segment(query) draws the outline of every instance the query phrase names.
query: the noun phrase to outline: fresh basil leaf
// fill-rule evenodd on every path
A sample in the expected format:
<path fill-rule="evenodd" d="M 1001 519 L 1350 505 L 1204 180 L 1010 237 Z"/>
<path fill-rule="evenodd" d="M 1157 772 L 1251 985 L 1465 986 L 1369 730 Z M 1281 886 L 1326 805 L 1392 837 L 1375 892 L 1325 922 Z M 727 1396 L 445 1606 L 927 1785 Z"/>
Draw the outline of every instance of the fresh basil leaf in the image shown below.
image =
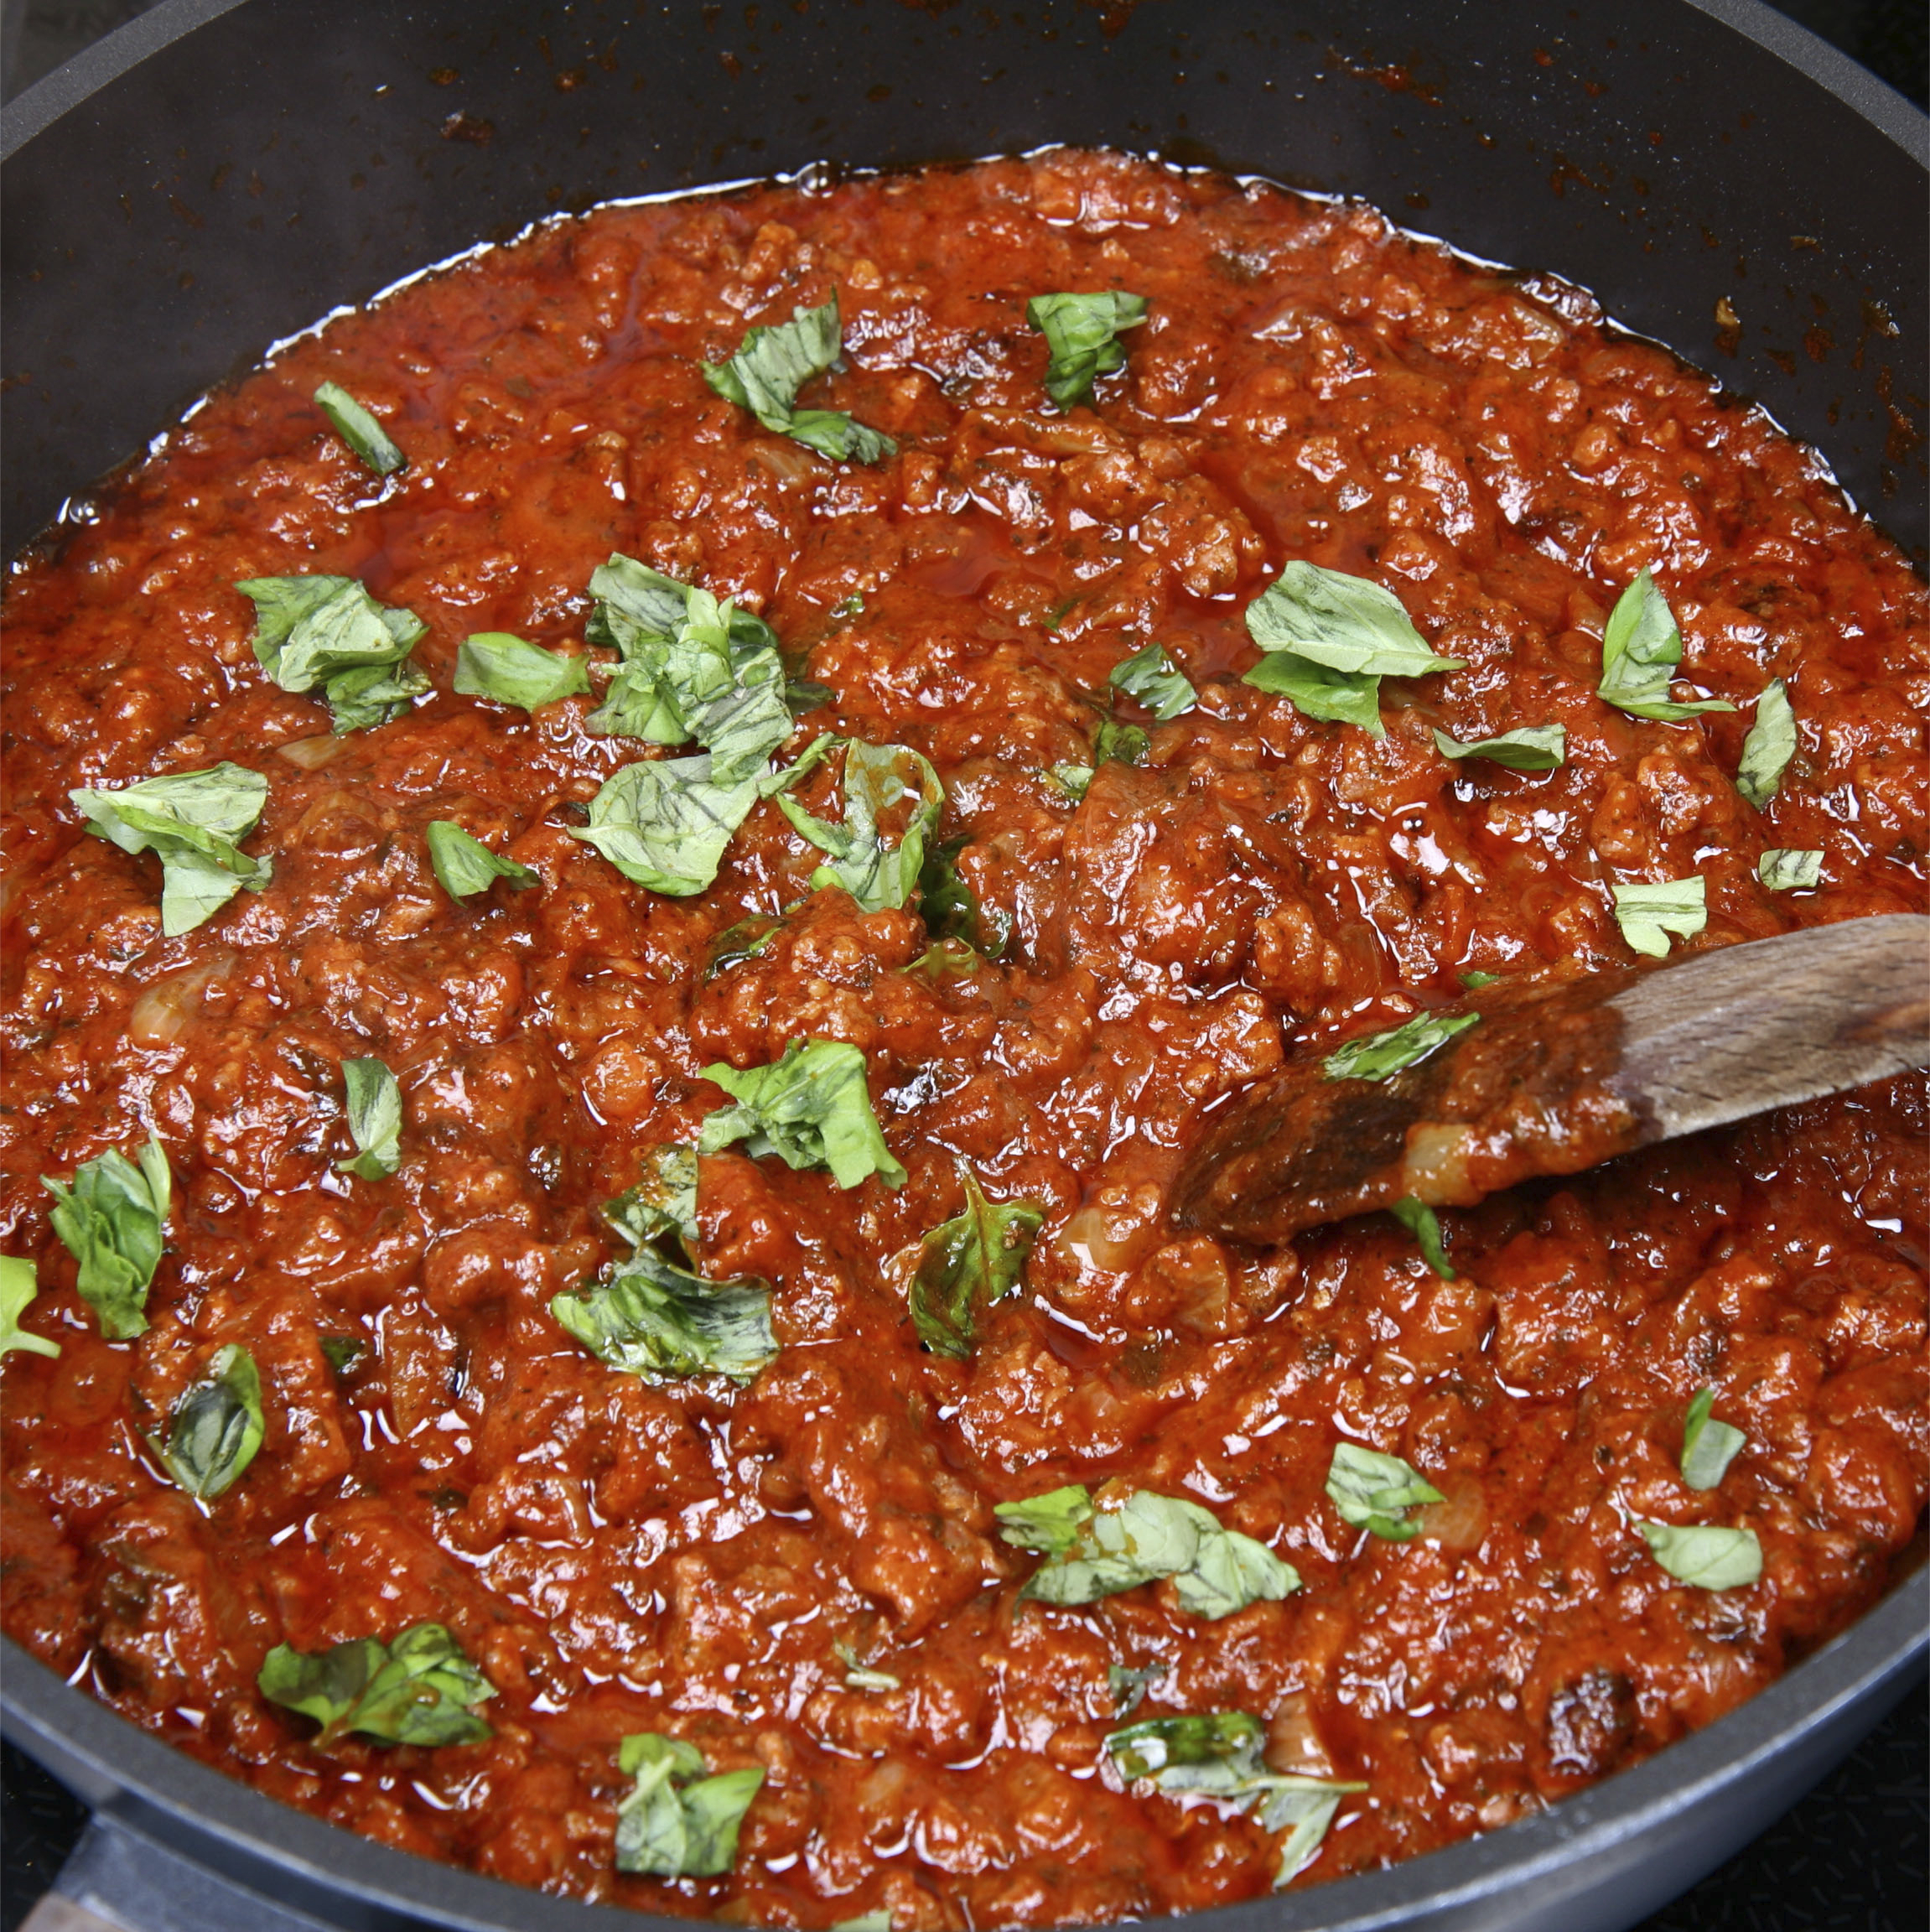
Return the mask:
<path fill-rule="evenodd" d="M 782 927 L 782 920 L 769 915 L 751 915 L 725 929 L 713 938 L 708 948 L 703 977 L 706 980 L 764 952 L 775 941 Z"/>
<path fill-rule="evenodd" d="M 1720 1485 L 1730 1462 L 1747 1441 L 1746 1432 L 1712 1417 L 1714 1389 L 1705 1384 L 1694 1394 L 1686 1414 L 1680 1461 L 1683 1478 L 1688 1488 L 1699 1491 L 1711 1491 Z"/>
<path fill-rule="evenodd" d="M 407 467 L 407 457 L 371 412 L 348 392 L 331 381 L 324 381 L 314 392 L 313 399 L 357 458 L 376 475 L 385 477 Z"/>
<path fill-rule="evenodd" d="M 1378 713 L 1379 678 L 1387 675 L 1412 677 L 1462 667 L 1466 660 L 1436 656 L 1420 636 L 1398 597 L 1378 584 L 1295 558 L 1246 610 L 1247 629 L 1265 655 L 1243 681 L 1262 690 L 1286 697 L 1310 717 L 1357 724 L 1376 736 L 1385 735 Z"/>
<path fill-rule="evenodd" d="M 339 1375 L 345 1374 L 365 1352 L 366 1344 L 360 1337 L 349 1336 L 324 1336 L 320 1337 L 319 1345 L 322 1353 L 334 1372 Z"/>
<path fill-rule="evenodd" d="M 842 352 L 838 299 L 836 293 L 817 309 L 796 308 L 791 322 L 749 330 L 735 354 L 722 365 L 702 365 L 706 381 L 716 392 L 752 413 L 765 429 L 790 437 L 837 460 L 872 463 L 896 452 L 898 445 L 892 438 L 856 422 L 848 413 L 795 408 L 796 396 L 806 382 L 840 365 Z"/>
<path fill-rule="evenodd" d="M 1657 958 L 1668 956 L 1671 933 L 1687 939 L 1702 932 L 1706 925 L 1705 882 L 1701 875 L 1693 875 L 1684 880 L 1652 883 L 1613 885 L 1614 913 L 1626 942 L 1637 953 Z"/>
<path fill-rule="evenodd" d="M 713 782 L 708 753 L 679 760 L 641 761 L 625 767 L 606 782 L 589 804 L 588 825 L 571 834 L 593 845 L 625 877 L 667 896 L 689 896 L 705 891 L 713 881 L 725 848 L 766 787 L 755 776 L 727 786 Z"/>
<path fill-rule="evenodd" d="M 1763 1566 L 1760 1542 L 1753 1530 L 1713 1526 L 1679 1526 L 1640 1520 L 1634 1524 L 1661 1566 L 1676 1580 L 1713 1592 L 1750 1586 L 1759 1581 Z"/>
<path fill-rule="evenodd" d="M 255 603 L 258 620 L 252 646 L 256 657 L 281 689 L 298 693 L 319 691 L 331 705 L 337 735 L 381 724 L 402 714 L 415 697 L 430 689 L 428 678 L 410 660 L 410 653 L 428 628 L 412 611 L 381 606 L 358 580 L 338 575 L 272 577 L 237 581 L 234 586 Z"/>
<path fill-rule="evenodd" d="M 1458 976 L 1462 985 L 1471 990 L 1477 990 L 1499 982 L 1502 975 L 1476 969 L 1471 969 L 1460 973 Z"/>
<path fill-rule="evenodd" d="M 1272 1888 L 1283 1889 L 1314 1861 L 1345 1795 L 1367 1789 L 1364 1783 L 1284 1778 L 1276 1780 L 1258 1820 L 1264 1829 L 1285 1832 Z"/>
<path fill-rule="evenodd" d="M 1559 768 L 1565 761 L 1565 727 L 1556 724 L 1520 728 L 1470 742 L 1460 741 L 1436 728 L 1432 735 L 1440 754 L 1452 760 L 1482 759 L 1518 771 L 1543 772 Z"/>
<path fill-rule="evenodd" d="M 1772 849 L 1763 851 L 1758 860 L 1758 880 L 1769 891 L 1813 890 L 1820 886 L 1822 865 L 1824 855 L 1821 849 Z"/>
<path fill-rule="evenodd" d="M 1083 802 L 1094 773 L 1094 766 L 1061 761 L 1045 769 L 1045 776 L 1076 805 Z"/>
<path fill-rule="evenodd" d="M 1300 1587 L 1298 1573 L 1256 1540 L 1226 1529 L 1209 1511 L 1188 1501 L 1141 1489 L 1115 1503 L 1097 1504 L 1082 1488 L 1075 1486 L 996 1509 L 1006 1541 L 1046 1551 L 1046 1559 L 1025 1586 L 1022 1596 L 1062 1607 L 1084 1604 L 1160 1579 L 1171 1577 L 1183 1609 L 1215 1621 L 1255 1601 L 1278 1601 Z"/>
<path fill-rule="evenodd" d="M 1318 720 L 1355 724 L 1377 736 L 1385 735 L 1378 709 L 1378 678 L 1338 672 L 1281 650 L 1268 654 L 1242 680 L 1269 694 L 1285 697 L 1305 714 Z"/>
<path fill-rule="evenodd" d="M 977 1306 L 993 1303 L 1017 1290 L 1045 1213 L 1038 1203 L 1023 1200 L 999 1203 L 988 1201 L 972 1168 L 961 1162 L 966 1204 L 959 1214 L 941 1223 L 924 1238 L 921 1260 L 909 1291 L 910 1312 L 920 1340 L 929 1351 L 961 1359 L 969 1358 L 973 1346 Z"/>
<path fill-rule="evenodd" d="M 1772 679 L 1757 700 L 1754 719 L 1742 746 L 1736 780 L 1737 789 L 1748 802 L 1761 809 L 1775 796 L 1798 745 L 1796 721 L 1782 678 Z"/>
<path fill-rule="evenodd" d="M 241 889 L 260 891 L 272 877 L 272 863 L 242 852 L 236 842 L 255 828 L 267 794 L 267 779 L 256 771 L 226 762 L 203 771 L 141 781 L 115 789 L 75 789 L 68 794 L 74 807 L 88 820 L 88 831 L 132 854 L 153 850 L 163 865 L 163 934 L 173 937 L 192 929 L 222 907 Z"/>
<path fill-rule="evenodd" d="M 589 692 L 588 662 L 584 657 L 546 649 L 511 633 L 486 632 L 469 635 L 459 647 L 452 686 L 458 693 L 484 698 L 532 711 L 569 695 Z"/>
<path fill-rule="evenodd" d="M 432 822 L 427 828 L 426 837 L 432 865 L 438 880 L 450 896 L 459 901 L 486 891 L 497 878 L 506 879 L 516 889 L 540 883 L 539 875 L 531 869 L 495 854 L 460 827 L 451 822 Z"/>
<path fill-rule="evenodd" d="M 588 642 L 615 650 L 627 661 L 651 643 L 672 644 L 687 619 L 693 588 L 619 552 L 615 553 L 592 574 L 589 588 L 594 603 L 584 630 Z M 776 631 L 755 613 L 727 602 L 719 607 L 724 611 L 733 662 L 742 662 L 765 650 L 781 650 Z"/>
<path fill-rule="evenodd" d="M 31 1259 L 0 1256 L 0 1357 L 14 1349 L 52 1358 L 60 1355 L 60 1344 L 21 1327 L 19 1322 L 37 1295 L 37 1264 Z"/>
<path fill-rule="evenodd" d="M 1367 1789 L 1363 1783 L 1314 1779 L 1268 1772 L 1261 1755 L 1264 1732 L 1258 1720 L 1245 1712 L 1231 1711 L 1146 1721 L 1108 1735 L 1104 1747 L 1124 1779 L 1146 1779 L 1167 1795 L 1201 1794 L 1242 1811 L 1254 1811 L 1263 1830 L 1286 1832 L 1274 1886 L 1277 1889 L 1290 1882 L 1315 1857 L 1343 1797 Z"/>
<path fill-rule="evenodd" d="M 109 1340 L 132 1340 L 148 1327 L 143 1311 L 147 1293 L 163 1251 L 164 1226 L 171 1200 L 171 1175 L 164 1150 L 153 1135 L 133 1161 L 113 1149 L 80 1166 L 68 1183 L 42 1176 L 42 1184 L 55 1198 L 49 1217 L 54 1231 L 79 1265 L 76 1289 L 96 1312 L 101 1334 Z"/>
<path fill-rule="evenodd" d="M 1171 1778 L 1170 1774 L 1209 1767 L 1223 1768 L 1228 1783 L 1264 1774 L 1262 1754 L 1266 1729 L 1257 1718 L 1239 1711 L 1150 1719 L 1108 1734 L 1103 1746 L 1124 1779 L 1153 1779 L 1166 1790 L 1211 1789 L 1222 1780 L 1215 1776 L 1199 1782 Z"/>
<path fill-rule="evenodd" d="M 232 1343 L 220 1348 L 209 1362 L 206 1374 L 185 1390 L 173 1408 L 165 1439 L 153 1444 L 172 1481 L 186 1493 L 204 1501 L 223 1493 L 246 1472 L 262 1442 L 265 1428 L 259 1374 L 249 1350 Z"/>
<path fill-rule="evenodd" d="M 315 1719 L 324 1727 L 316 1742 L 324 1746 L 352 1732 L 383 1742 L 433 1746 L 478 1742 L 491 1736 L 490 1727 L 472 1708 L 495 1696 L 495 1688 L 460 1649 L 443 1625 L 428 1622 L 407 1629 L 388 1645 L 371 1638 L 349 1640 L 317 1654 L 300 1654 L 284 1643 L 270 1650 L 257 1680 L 264 1696 Z"/>
<path fill-rule="evenodd" d="M 846 740 L 843 776 L 843 815 L 838 826 L 818 818 L 781 791 L 776 802 L 800 834 L 831 859 L 811 875 L 813 888 L 842 887 L 867 911 L 902 907 L 921 875 L 927 839 L 936 824 L 945 794 L 933 767 L 925 756 L 904 746 Z M 908 797 L 918 801 L 895 844 L 889 842 L 880 826 L 885 813 Z"/>
<path fill-rule="evenodd" d="M 1126 354 L 1118 335 L 1144 323 L 1149 308 L 1145 297 L 1115 290 L 1091 293 L 1054 293 L 1034 298 L 1028 303 L 1027 320 L 1045 336 L 1050 358 L 1043 384 L 1054 402 L 1063 411 L 1089 399 L 1095 378 L 1123 367 Z"/>
<path fill-rule="evenodd" d="M 1450 1040 L 1480 1021 L 1481 1014 L 1454 1015 L 1424 1012 L 1398 1027 L 1348 1041 L 1327 1057 L 1323 1066 L 1326 1079 L 1353 1078 L 1379 1082 L 1424 1060 Z"/>
<path fill-rule="evenodd" d="M 1158 1663 L 1137 1669 L 1108 1663 L 1107 1678 L 1116 1715 L 1127 1716 L 1139 1707 L 1149 1687 L 1169 1675 L 1169 1666 L 1163 1663 Z"/>
<path fill-rule="evenodd" d="M 349 1058 L 341 1062 L 345 1083 L 346 1120 L 357 1154 L 336 1161 L 336 1169 L 372 1182 L 394 1173 L 400 1163 L 399 1135 L 403 1117 L 400 1088 L 393 1072 L 377 1057 Z"/>
<path fill-rule="evenodd" d="M 1446 1259 L 1437 1217 L 1433 1208 L 1413 1195 L 1392 1203 L 1388 1211 L 1414 1238 L 1428 1265 L 1442 1279 L 1455 1280 L 1457 1273 Z"/>
<path fill-rule="evenodd" d="M 1068 1485 L 1036 1496 L 994 1505 L 994 1515 L 1001 1521 L 1001 1540 L 1014 1546 L 1051 1555 L 1064 1555 L 1077 1545 L 1081 1531 L 1096 1513 L 1092 1493 L 1083 1485 Z"/>
<path fill-rule="evenodd" d="M 592 730 L 677 745 L 694 738 L 712 754 L 712 782 L 728 786 L 763 771 L 769 758 L 794 729 L 786 673 L 774 634 L 759 619 L 743 626 L 734 607 L 701 589 L 681 584 L 619 555 L 593 575 L 591 584 L 623 594 L 604 600 L 605 616 L 596 633 L 615 639 L 625 662 L 588 724 Z M 677 605 L 665 630 L 655 630 L 672 605 Z M 615 621 L 607 614 L 613 602 L 623 615 Z"/>
<path fill-rule="evenodd" d="M 1443 1495 L 1403 1461 L 1345 1440 L 1336 1444 L 1326 1485 L 1326 1493 L 1344 1522 L 1390 1540 L 1409 1541 L 1419 1533 L 1419 1524 L 1406 1519 L 1410 1508 L 1445 1501 Z"/>
<path fill-rule="evenodd" d="M 1122 724 L 1109 715 L 1099 724 L 1093 738 L 1092 754 L 1095 766 L 1111 761 L 1133 766 L 1143 766 L 1148 753 L 1149 740 L 1143 727 Z"/>
<path fill-rule="evenodd" d="M 550 1310 L 558 1323 L 593 1354 L 610 1366 L 655 1383 L 713 1373 L 746 1384 L 779 1353 L 770 1323 L 769 1290 L 752 1280 L 712 1282 L 677 1266 L 651 1249 L 642 1249 L 578 1293 L 562 1293 L 553 1298 Z"/>
<path fill-rule="evenodd" d="M 613 1229 L 639 1249 L 666 1237 L 675 1239 L 687 1254 L 694 1250 L 698 1239 L 696 1209 L 698 1171 L 696 1149 L 687 1143 L 657 1145 L 646 1156 L 644 1176 L 638 1185 L 604 1204 L 601 1213 Z"/>
<path fill-rule="evenodd" d="M 927 845 L 918 880 L 919 910 L 934 941 L 941 947 L 951 943 L 962 944 L 976 964 L 979 953 L 994 959 L 1003 956 L 1013 927 L 1009 916 L 996 907 L 988 920 L 976 895 L 957 868 L 957 859 L 969 840 L 962 837 Z"/>
<path fill-rule="evenodd" d="M 720 1062 L 704 1067 L 702 1076 L 723 1088 L 737 1104 L 713 1112 L 702 1124 L 699 1153 L 713 1154 L 740 1140 L 752 1157 L 776 1156 L 794 1170 L 828 1168 L 843 1189 L 854 1187 L 874 1172 L 891 1188 L 901 1185 L 907 1175 L 883 1140 L 869 1098 L 864 1054 L 856 1046 L 838 1041 L 793 1039 L 778 1062 L 740 1071 Z"/>
<path fill-rule="evenodd" d="M 977 949 L 963 940 L 950 937 L 937 941 L 902 970 L 917 975 L 931 984 L 947 976 L 967 976 L 978 971 L 985 963 Z"/>
<path fill-rule="evenodd" d="M 736 1859 L 741 1821 L 765 1779 L 764 1769 L 755 1766 L 706 1777 L 703 1754 L 685 1742 L 646 1732 L 625 1737 L 620 1749 L 619 1768 L 635 1779 L 633 1789 L 619 1805 L 615 1862 L 620 1871 L 667 1877 L 721 1876 L 731 1871 Z"/>
<path fill-rule="evenodd" d="M 1632 715 L 1658 721 L 1679 721 L 1704 713 L 1735 710 L 1735 705 L 1723 699 L 1676 703 L 1669 698 L 1671 678 L 1683 656 L 1683 641 L 1673 615 L 1646 566 L 1619 598 L 1605 628 L 1599 697 Z"/>
<path fill-rule="evenodd" d="M 1194 706 L 1198 697 L 1196 688 L 1185 675 L 1177 669 L 1163 645 L 1150 644 L 1113 668 L 1108 679 L 1112 685 L 1142 703 L 1159 723 L 1170 721 Z"/>

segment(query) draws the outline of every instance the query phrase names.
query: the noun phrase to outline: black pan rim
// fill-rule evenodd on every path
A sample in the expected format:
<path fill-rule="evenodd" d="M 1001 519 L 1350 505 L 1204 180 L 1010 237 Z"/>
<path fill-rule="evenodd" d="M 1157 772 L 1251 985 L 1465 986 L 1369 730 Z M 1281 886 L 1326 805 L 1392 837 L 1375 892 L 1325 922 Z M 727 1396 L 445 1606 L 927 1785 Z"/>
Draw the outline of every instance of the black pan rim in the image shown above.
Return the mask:
<path fill-rule="evenodd" d="M 1644 1762 L 1530 1819 L 1397 1866 L 1299 1892 L 1188 1915 L 1232 1932 L 1385 1932 L 1423 1907 L 1479 1914 L 1482 1901 L 1539 1884 L 1554 1903 L 1595 1883 L 1579 1868 L 1635 1845 L 1675 1817 L 1740 1789 L 1798 1741 L 1825 1732 L 1852 1706 L 1872 1706 L 1905 1690 L 1930 1648 L 1930 1574 L 1920 1570 L 1836 1639 L 1730 1714 Z M 245 1883 L 271 1867 L 298 1908 L 306 1898 L 361 1908 L 355 1923 L 372 1928 L 435 1924 L 458 1932 L 589 1932 L 595 1926 L 670 1928 L 689 1922 L 560 1898 L 398 1852 L 292 1809 L 178 1752 L 65 1682 L 9 1641 L 0 1640 L 0 1733 L 63 1772 L 119 1824 L 193 1852 Z M 1930 116 L 1761 0 L 1690 0 L 1689 3 L 1801 72 L 1917 163 L 1930 169 Z M 154 52 L 241 6 L 244 0 L 166 0 L 29 89 L 0 114 L 0 158 L 7 158 Z"/>

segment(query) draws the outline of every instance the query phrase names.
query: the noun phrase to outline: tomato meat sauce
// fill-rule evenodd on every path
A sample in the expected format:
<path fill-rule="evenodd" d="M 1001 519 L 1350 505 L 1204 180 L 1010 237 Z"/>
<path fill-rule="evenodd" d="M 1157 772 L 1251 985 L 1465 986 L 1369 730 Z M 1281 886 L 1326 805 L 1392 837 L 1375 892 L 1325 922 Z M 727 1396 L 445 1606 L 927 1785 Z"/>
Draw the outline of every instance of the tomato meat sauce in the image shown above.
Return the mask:
<path fill-rule="evenodd" d="M 575 1896 L 769 1925 L 1045 1924 L 1191 1910 L 1383 1865 L 1529 1815 L 1731 1709 L 1871 1604 L 1917 1550 L 1927 1484 L 1922 1081 L 1906 1078 L 1409 1223 L 1378 1213 L 1250 1247 L 1175 1225 L 1168 1192 L 1217 1104 L 1294 1059 L 1394 1031 L 1495 975 L 1528 985 L 1923 902 L 1924 586 L 1804 449 L 1567 286 L 1478 269 L 1367 210 L 1098 153 L 608 207 L 482 252 L 278 350 L 14 568 L 8 592 L 4 1629 L 131 1721 L 275 1797 L 392 1845 Z M 1534 727 L 1539 768 L 1447 751 Z"/>

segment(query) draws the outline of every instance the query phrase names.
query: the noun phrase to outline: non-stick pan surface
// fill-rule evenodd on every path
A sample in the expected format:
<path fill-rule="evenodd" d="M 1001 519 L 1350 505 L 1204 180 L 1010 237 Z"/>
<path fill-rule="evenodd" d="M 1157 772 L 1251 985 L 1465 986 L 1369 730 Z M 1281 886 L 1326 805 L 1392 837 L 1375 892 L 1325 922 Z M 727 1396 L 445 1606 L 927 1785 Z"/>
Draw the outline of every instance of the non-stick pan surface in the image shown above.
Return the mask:
<path fill-rule="evenodd" d="M 1925 554 L 1926 120 L 1893 93 L 1754 0 L 1624 0 L 1611 10 L 1504 0 L 1061 0 L 994 9 L 949 0 L 771 0 L 758 8 L 598 0 L 168 0 L 7 109 L 3 178 L 4 546 L 9 555 L 200 393 L 285 335 L 433 261 L 559 210 L 831 162 L 893 167 L 1063 142 L 1113 144 L 1362 197 L 1474 254 L 1566 277 L 1594 290 L 1616 318 L 1712 368 L 1824 452 L 1849 490 L 1921 561 Z M 1201 1916 L 1215 1932 L 1606 1931 L 1631 1924 L 1755 1834 L 1855 1741 L 1921 1668 L 1930 1587 L 1920 1572 L 1850 1632 L 1725 1720 L 1538 1817 L 1388 1871 Z M 331 1925 L 572 1932 L 674 1924 L 548 1898 L 402 1855 L 276 1805 L 136 1731 L 6 1644 L 5 1731 L 108 1815 Z"/>

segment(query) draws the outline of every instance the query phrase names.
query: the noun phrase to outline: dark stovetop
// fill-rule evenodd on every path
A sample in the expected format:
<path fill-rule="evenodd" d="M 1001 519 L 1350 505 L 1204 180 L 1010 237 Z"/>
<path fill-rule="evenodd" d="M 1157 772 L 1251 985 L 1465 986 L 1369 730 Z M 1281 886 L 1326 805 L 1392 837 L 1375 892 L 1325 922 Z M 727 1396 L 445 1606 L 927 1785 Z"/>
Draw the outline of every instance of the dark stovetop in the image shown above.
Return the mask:
<path fill-rule="evenodd" d="M 1921 1690 L 1913 1693 L 1844 1764 L 1752 1846 L 1648 1921 L 1640 1932 L 1930 1932 L 1930 1711 Z M 52 1881 L 86 1824 L 86 1810 L 25 1756 L 6 1746 L 0 1790 L 0 1932 L 15 1932 Z M 1779 0 L 1782 10 L 1843 49 L 1920 105 L 1926 100 L 1927 12 L 1922 0 Z M 9 97 L 104 32 L 143 12 L 152 0 L 0 0 L 0 90 Z"/>

